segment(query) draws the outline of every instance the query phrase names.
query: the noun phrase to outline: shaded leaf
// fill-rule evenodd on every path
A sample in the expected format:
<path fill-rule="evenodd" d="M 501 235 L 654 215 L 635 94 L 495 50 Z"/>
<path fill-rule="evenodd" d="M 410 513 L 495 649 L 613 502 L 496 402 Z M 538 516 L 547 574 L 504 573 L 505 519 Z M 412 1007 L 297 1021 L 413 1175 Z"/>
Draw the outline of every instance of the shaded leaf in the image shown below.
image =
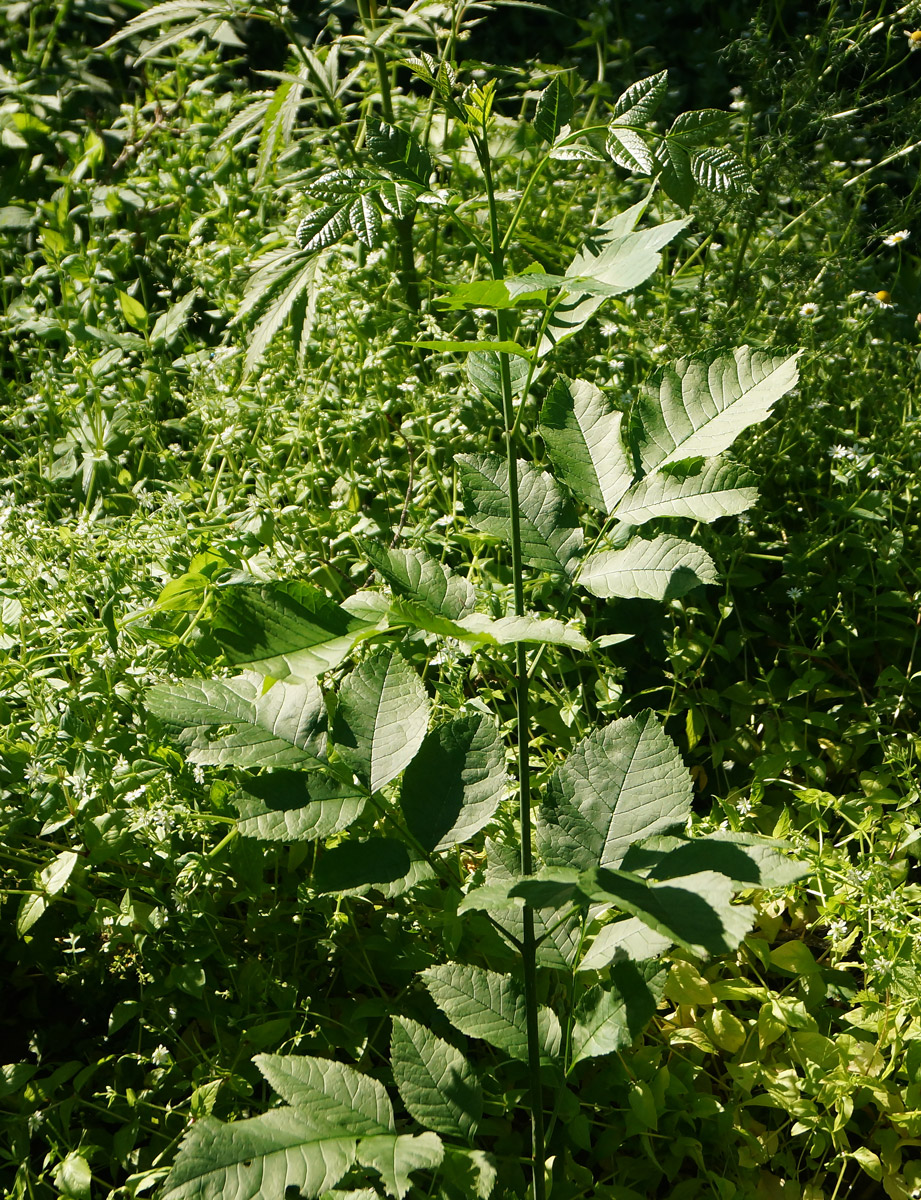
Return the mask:
<path fill-rule="evenodd" d="M 431 1131 L 416 1135 L 389 1135 L 362 1138 L 358 1146 L 358 1161 L 364 1166 L 375 1170 L 380 1174 L 387 1194 L 401 1200 L 411 1185 L 410 1174 L 416 1170 L 436 1168 L 443 1159 L 443 1146 L 437 1135 Z"/>
<path fill-rule="evenodd" d="M 669 935 L 656 932 L 638 918 L 630 916 L 613 921 L 599 931 L 588 950 L 578 963 L 577 971 L 599 971 L 612 964 L 628 960 L 636 962 L 657 959 L 673 946 L 675 940 Z"/>
<path fill-rule="evenodd" d="M 299 771 L 278 770 L 247 780 L 233 802 L 239 814 L 237 827 L 242 835 L 265 841 L 303 841 L 329 837 L 349 827 L 363 811 L 366 801 L 364 792 L 335 781 Z"/>
<path fill-rule="evenodd" d="M 678 751 L 650 711 L 635 718 L 623 718 L 594 731 L 577 744 L 549 780 L 538 826 L 538 843 L 545 863 L 571 868 L 587 868 L 595 865 L 618 866 L 632 842 L 684 823 L 691 811 L 692 781 Z"/>
<path fill-rule="evenodd" d="M 401 805 L 409 830 L 426 850 L 443 850 L 465 841 L 489 822 L 507 791 L 504 748 L 495 722 L 484 714 L 470 714 L 437 727 L 425 739 L 402 777 Z"/>
<path fill-rule="evenodd" d="M 552 143 L 563 127 L 569 124 L 572 118 L 574 107 L 572 94 L 561 77 L 557 75 L 539 96 L 533 121 L 536 132 L 545 142 Z"/>
<path fill-rule="evenodd" d="M 482 1090 L 478 1079 L 462 1053 L 418 1022 L 402 1017 L 394 1017 L 391 1044 L 391 1064 L 396 1085 L 407 1110 L 422 1126 L 439 1133 L 472 1141 L 482 1114 Z"/>
<path fill-rule="evenodd" d="M 528 1051 L 523 987 L 516 979 L 474 966 L 452 962 L 426 969 L 420 974 L 434 1002 L 460 1032 L 480 1039 L 522 1061 L 527 1061 Z M 561 1030 L 555 1014 L 549 1008 L 541 1007 L 539 1011 L 539 1027 L 542 1054 L 552 1059 L 559 1053 Z"/>
<path fill-rule="evenodd" d="M 664 990 L 667 968 L 657 963 L 648 963 L 641 966 L 631 962 L 617 963 L 611 970 L 609 987 L 593 987 L 582 996 L 576 1007 L 571 1039 L 571 1067 L 583 1060 L 626 1048 L 640 1035 L 654 1014 Z"/>
<path fill-rule="evenodd" d="M 426 189 L 434 168 L 430 154 L 410 133 L 372 117 L 367 124 L 367 149 L 376 165 L 395 175 L 408 180 Z"/>
<path fill-rule="evenodd" d="M 500 358 L 496 351 L 478 351 L 467 355 L 467 375 L 469 382 L 483 395 L 501 407 L 502 399 Z M 528 378 L 529 366 L 527 361 L 515 355 L 509 355 L 505 357 L 508 365 L 513 396 L 520 394 Z"/>
<path fill-rule="evenodd" d="M 323 852 L 311 880 L 313 887 L 319 892 L 344 892 L 392 882 L 403 878 L 410 869 L 411 863 L 406 846 L 395 838 L 373 837 L 363 841 L 348 841 Z"/>

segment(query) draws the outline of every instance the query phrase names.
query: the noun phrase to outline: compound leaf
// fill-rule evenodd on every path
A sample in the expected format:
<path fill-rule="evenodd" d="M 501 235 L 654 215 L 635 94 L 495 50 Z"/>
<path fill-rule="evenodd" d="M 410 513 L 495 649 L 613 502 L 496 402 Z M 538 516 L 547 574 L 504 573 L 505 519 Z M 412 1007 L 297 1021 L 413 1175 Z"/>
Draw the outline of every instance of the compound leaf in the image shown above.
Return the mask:
<path fill-rule="evenodd" d="M 576 1007 L 571 1042 L 572 1051 L 571 1066 L 585 1059 L 596 1057 L 629 1047 L 644 1029 L 654 1014 L 663 993 L 667 968 L 657 963 L 638 965 L 632 962 L 621 962 L 611 968 L 609 988 L 593 987 L 582 996 Z"/>
<path fill-rule="evenodd" d="M 582 531 L 577 525 L 563 495 L 550 475 L 537 469 L 527 462 L 518 460 L 518 483 L 523 561 L 535 568 L 569 576 L 575 569 L 577 555 L 582 545 Z M 484 533 L 507 540 L 512 532 L 506 460 L 494 455 L 456 455 L 464 496 L 465 511 L 473 524 Z"/>
<path fill-rule="evenodd" d="M 403 776 L 401 804 L 409 829 L 426 850 L 443 850 L 465 841 L 488 823 L 506 792 L 507 786 L 504 748 L 495 722 L 484 714 L 469 714 L 437 727 L 425 739 Z"/>
<path fill-rule="evenodd" d="M 684 474 L 657 472 L 642 479 L 623 495 L 616 507 L 617 519 L 629 525 L 639 526 L 653 519 L 665 517 L 684 517 L 703 522 L 711 522 L 721 517 L 740 513 L 751 507 L 757 498 L 754 476 L 743 466 L 720 459 L 710 459 L 703 462 L 696 471 Z"/>
<path fill-rule="evenodd" d="M 370 654 L 342 683 L 339 693 L 334 735 L 338 752 L 347 765 L 367 782 L 373 793 L 397 776 L 411 761 L 425 737 L 430 707 L 424 686 L 415 670 L 399 653 L 383 648 Z"/>
<path fill-rule="evenodd" d="M 594 731 L 577 744 L 549 780 L 538 826 L 538 838 L 542 856 L 548 865 L 584 869 L 596 865 L 615 867 L 621 863 L 631 843 L 685 822 L 691 810 L 692 781 L 678 751 L 649 710 L 637 717 L 623 718 Z"/>
<path fill-rule="evenodd" d="M 381 1135 L 364 1138 L 358 1144 L 358 1161 L 364 1166 L 377 1171 L 380 1175 L 387 1194 L 401 1200 L 411 1185 L 410 1172 L 422 1169 L 433 1169 L 441 1163 L 445 1151 L 439 1138 L 435 1133 L 428 1132 L 416 1135 Z"/>
<path fill-rule="evenodd" d="M 578 582 L 593 594 L 602 598 L 616 597 L 649 599 L 663 601 L 679 598 L 697 586 L 717 582 L 716 569 L 710 556 L 695 544 L 667 535 L 662 535 L 648 541 L 635 537 L 624 549 L 599 551 L 584 560 Z"/>
<path fill-rule="evenodd" d="M 634 434 L 643 468 L 647 471 L 683 460 L 698 457 L 711 458 L 723 452 L 745 428 L 765 420 L 776 402 L 798 383 L 797 354 L 784 356 L 742 346 L 727 354 L 686 357 L 661 372 L 639 397 L 634 412 L 636 423 Z"/>
<path fill-rule="evenodd" d="M 544 141 L 552 143 L 563 127 L 569 124 L 572 118 L 574 107 L 572 94 L 560 76 L 556 76 L 540 94 L 534 117 L 534 126 L 537 133 Z"/>
<path fill-rule="evenodd" d="M 321 779 L 315 774 L 308 775 L 301 771 L 278 770 L 247 780 L 233 802 L 239 814 L 237 828 L 242 835 L 265 841 L 303 841 L 329 837 L 349 827 L 363 811 L 367 800 L 364 791 L 330 779 Z"/>
<path fill-rule="evenodd" d="M 467 1060 L 461 1052 L 420 1023 L 404 1017 L 394 1017 L 391 1044 L 391 1064 L 396 1085 L 407 1110 L 421 1125 L 438 1133 L 472 1141 L 482 1114 L 483 1101 L 480 1083 Z"/>
<path fill-rule="evenodd" d="M 424 606 L 436 615 L 441 615 L 453 621 L 462 618 L 473 609 L 475 601 L 474 589 L 468 580 L 451 572 L 447 567 L 418 548 L 404 549 L 389 549 L 370 543 L 362 547 L 371 564 L 391 586 L 396 594 Z"/>

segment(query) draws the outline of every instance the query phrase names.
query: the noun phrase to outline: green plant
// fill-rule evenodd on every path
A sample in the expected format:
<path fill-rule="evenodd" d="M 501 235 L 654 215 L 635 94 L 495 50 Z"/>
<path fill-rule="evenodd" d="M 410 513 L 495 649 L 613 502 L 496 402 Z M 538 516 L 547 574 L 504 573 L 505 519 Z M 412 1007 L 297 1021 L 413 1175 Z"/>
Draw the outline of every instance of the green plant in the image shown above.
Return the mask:
<path fill-rule="evenodd" d="M 461 88 L 451 69 L 425 55 L 409 63 L 472 146 L 482 174 L 485 233 L 467 222 L 449 193 L 440 203 L 491 268 L 491 281 L 454 285 L 444 301 L 450 310 L 494 310 L 493 338 L 416 340 L 416 349 L 466 353 L 470 382 L 499 414 L 506 452 L 456 456 L 472 546 L 490 544 L 502 590 L 486 613 L 484 580 L 412 546 L 361 544 L 363 554 L 391 591 L 363 588 L 339 604 L 307 582 L 227 584 L 205 598 L 196 616 L 237 675 L 157 685 L 147 706 L 178 737 L 192 763 L 268 772 L 241 776 L 236 833 L 266 841 L 312 841 L 309 895 L 420 895 L 419 929 L 477 912 L 480 946 L 424 968 L 413 1011 L 439 1010 L 454 1031 L 498 1050 L 488 1074 L 526 1097 L 530 1122 L 530 1195 L 548 1195 L 547 1147 L 562 1142 L 554 1194 L 584 1195 L 567 1171 L 562 1123 L 590 1060 L 627 1048 L 653 1015 L 666 978 L 659 956 L 674 945 L 701 956 L 734 951 L 752 925 L 754 909 L 731 901 L 737 891 L 785 885 L 803 874 L 771 839 L 728 833 L 688 837 L 692 784 L 678 752 L 649 711 L 596 728 L 543 771 L 543 803 L 533 812 L 530 695 L 543 669 L 572 671 L 576 655 L 617 645 L 628 635 L 615 631 L 593 645 L 583 630 L 591 614 L 574 606 L 577 587 L 602 600 L 671 601 L 717 579 L 713 561 L 702 547 L 664 530 L 670 522 L 705 523 L 746 510 L 756 499 L 753 476 L 724 453 L 741 432 L 764 419 L 797 379 L 795 356 L 749 350 L 680 359 L 650 383 L 628 413 L 619 412 L 592 382 L 547 376 L 547 356 L 583 328 L 606 298 L 633 290 L 649 277 L 686 219 L 639 229 L 649 197 L 605 222 L 561 274 L 507 268 L 518 223 L 535 182 L 551 161 L 598 156 L 587 130 L 570 131 L 573 97 L 558 78 L 539 96 L 532 129 L 545 145 L 504 230 L 499 219 L 490 148 L 494 83 Z M 295 1185 L 312 1197 L 346 1185 L 404 1196 L 415 1170 L 434 1175 L 441 1195 L 490 1194 L 497 1178 L 505 1194 L 522 1192 L 516 1156 L 470 1148 L 483 1113 L 484 1071 L 422 1019 L 395 1017 L 388 1066 L 407 1112 L 426 1132 L 403 1133 L 381 1080 L 335 1060 L 312 1056 L 261 1056 L 256 1065 L 287 1106 L 229 1125 L 202 1120 L 189 1133 L 164 1189 L 166 1197 L 245 1195 Z M 645 128 L 666 92 L 663 74 L 634 86 L 615 103 L 606 145 L 614 160 L 652 173 L 672 197 L 687 206 L 695 183 L 731 194 L 744 184 L 741 167 L 729 152 L 695 144 L 718 123 L 716 114 L 683 114 L 663 139 Z M 432 166 L 409 132 L 378 124 L 368 143 L 378 174 L 339 172 L 322 184 L 344 192 L 303 234 L 310 249 L 355 227 L 341 215 L 411 176 L 418 194 Z M 509 809 L 503 740 L 495 718 L 474 693 L 453 704 L 430 664 L 427 644 L 465 647 L 481 674 L 505 677 L 513 691 L 517 804 Z M 539 375 L 544 396 L 538 430 L 554 474 L 543 471 L 526 419 Z M 457 850 L 498 823 L 507 833 L 487 839 L 475 875 Z M 372 643 L 335 689 L 318 681 Z M 429 731 L 432 702 L 414 661 L 436 688 L 439 722 Z M 545 1128 L 545 1084 L 557 1095 Z M 520 310 L 537 310 L 529 329 Z"/>

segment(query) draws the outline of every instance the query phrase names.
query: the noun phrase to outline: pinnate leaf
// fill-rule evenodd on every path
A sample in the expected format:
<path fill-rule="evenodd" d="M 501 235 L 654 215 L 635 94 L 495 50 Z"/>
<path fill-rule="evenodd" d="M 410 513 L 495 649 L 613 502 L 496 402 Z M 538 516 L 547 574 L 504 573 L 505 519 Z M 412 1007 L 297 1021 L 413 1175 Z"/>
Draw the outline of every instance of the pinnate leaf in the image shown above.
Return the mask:
<path fill-rule="evenodd" d="M 471 1141 L 482 1116 L 482 1088 L 470 1065 L 462 1053 L 418 1022 L 404 1017 L 394 1017 L 391 1044 L 391 1064 L 396 1085 L 409 1113 L 424 1127 L 439 1133 Z"/>
<path fill-rule="evenodd" d="M 716 569 L 709 555 L 695 544 L 667 535 L 662 535 L 649 541 L 635 538 L 623 549 L 599 551 L 584 560 L 579 578 L 580 585 L 601 598 L 617 597 L 649 599 L 663 601 L 679 598 L 697 586 L 717 581 Z"/>
<path fill-rule="evenodd" d="M 696 521 L 711 522 L 721 517 L 740 513 L 751 507 L 758 497 L 754 477 L 744 466 L 721 459 L 709 459 L 698 465 L 696 470 L 686 473 L 657 472 L 642 479 L 626 492 L 616 505 L 617 520 L 637 527 L 653 519 L 667 517 L 686 517 Z"/>
<path fill-rule="evenodd" d="M 261 1073 L 275 1091 L 287 1104 L 305 1111 L 315 1128 L 361 1136 L 394 1131 L 394 1122 L 392 1108 L 385 1088 L 380 1082 L 347 1065 L 333 1060 L 312 1056 L 259 1054 L 253 1060 Z"/>
<path fill-rule="evenodd" d="M 490 821 L 507 790 L 504 748 L 495 722 L 484 714 L 469 714 L 437 727 L 425 739 L 402 778 L 401 804 L 409 829 L 426 850 L 446 850 L 470 838 Z"/>
<path fill-rule="evenodd" d="M 335 740 L 340 756 L 375 792 L 397 776 L 413 758 L 426 733 L 430 705 L 423 685 L 414 669 L 398 652 L 383 648 L 370 654 L 346 679 L 340 687 L 335 727 Z"/>
<path fill-rule="evenodd" d="M 582 531 L 577 525 L 563 495 L 550 475 L 523 461 L 518 462 L 518 482 L 523 561 L 535 568 L 569 576 L 575 570 L 576 558 L 582 544 Z M 511 517 L 506 462 L 496 455 L 456 455 L 463 490 L 465 511 L 473 524 L 484 533 L 507 540 L 511 533 Z"/>
<path fill-rule="evenodd" d="M 372 565 L 391 586 L 396 594 L 423 605 L 433 613 L 455 621 L 473 610 L 475 599 L 474 589 L 468 580 L 451 572 L 447 567 L 418 548 L 404 549 L 388 549 L 375 544 L 365 544 L 362 548 Z"/>
<path fill-rule="evenodd" d="M 640 396 L 634 410 L 636 420 L 635 437 L 643 467 L 648 470 L 686 459 L 715 457 L 727 449 L 743 430 L 766 419 L 776 402 L 798 383 L 797 355 L 777 355 L 743 346 L 725 354 L 686 357 L 664 370 Z"/>
<path fill-rule="evenodd" d="M 556 76 L 540 94 L 534 117 L 534 127 L 540 137 L 547 142 L 553 142 L 560 130 L 571 122 L 574 106 L 572 94 L 560 76 Z"/>
<path fill-rule="evenodd" d="M 621 719 L 594 731 L 576 745 L 548 782 L 545 802 L 540 811 L 538 837 L 542 856 L 549 865 L 583 869 L 598 865 L 614 867 L 619 865 L 632 842 L 684 823 L 691 811 L 692 781 L 678 750 L 649 711 L 639 716 Z"/>
<path fill-rule="evenodd" d="M 440 1138 L 435 1133 L 428 1132 L 417 1135 L 381 1135 L 363 1138 L 358 1145 L 357 1157 L 361 1165 L 376 1170 L 380 1174 L 386 1194 L 401 1200 L 411 1186 L 410 1174 L 415 1170 L 436 1168 L 441 1162 L 444 1152 Z"/>
<path fill-rule="evenodd" d="M 630 87 L 619 97 L 614 106 L 612 124 L 641 125 L 652 119 L 666 94 L 667 86 L 667 71 L 662 71 L 637 82 Z"/>
<path fill-rule="evenodd" d="M 366 801 L 364 790 L 329 779 L 321 779 L 317 774 L 291 770 L 278 770 L 249 779 L 233 802 L 239 814 L 238 829 L 241 834 L 265 841 L 300 841 L 327 838 L 349 827 L 363 811 Z"/>

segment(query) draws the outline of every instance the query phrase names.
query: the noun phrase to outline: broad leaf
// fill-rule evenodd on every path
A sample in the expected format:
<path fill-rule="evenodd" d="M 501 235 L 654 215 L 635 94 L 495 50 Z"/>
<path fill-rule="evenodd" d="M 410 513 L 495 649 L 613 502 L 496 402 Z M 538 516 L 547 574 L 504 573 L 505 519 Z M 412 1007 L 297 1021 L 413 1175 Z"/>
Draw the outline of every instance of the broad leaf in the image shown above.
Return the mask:
<path fill-rule="evenodd" d="M 599 551 L 584 560 L 578 582 L 591 593 L 601 598 L 620 597 L 666 601 L 679 598 L 697 586 L 717 582 L 717 573 L 712 560 L 704 550 L 692 543 L 667 535 L 662 535 L 648 541 L 635 537 L 624 549 Z"/>
<path fill-rule="evenodd" d="M 347 1065 L 333 1060 L 311 1056 L 258 1054 L 253 1060 L 261 1073 L 278 1095 L 288 1104 L 303 1111 L 315 1128 L 358 1136 L 390 1132 L 395 1129 L 392 1107 L 385 1088 L 380 1082 Z"/>
<path fill-rule="evenodd" d="M 608 130 L 606 142 L 606 150 L 613 161 L 624 169 L 643 174 L 652 174 L 656 164 L 656 160 L 643 135 L 630 128 L 619 128 L 613 123 Z"/>
<path fill-rule="evenodd" d="M 354 616 L 334 602 L 319 588 L 302 581 L 286 580 L 267 584 L 230 586 L 219 590 L 216 614 L 212 624 L 213 635 L 222 647 L 229 662 L 235 666 L 246 666 L 277 679 L 289 677 L 311 678 L 336 666 L 348 655 L 363 635 L 377 628 L 377 623 Z"/>
<path fill-rule="evenodd" d="M 571 1038 L 571 1067 L 582 1060 L 603 1055 L 629 1047 L 642 1032 L 654 1014 L 663 989 L 668 968 L 656 963 L 639 966 L 631 962 L 616 964 L 611 970 L 609 988 L 594 987 L 584 994 L 577 1005 Z"/>
<path fill-rule="evenodd" d="M 475 600 L 474 589 L 468 580 L 453 573 L 440 562 L 419 549 L 389 549 L 366 542 L 362 548 L 373 567 L 380 573 L 398 595 L 423 605 L 433 613 L 455 621 L 473 610 Z"/>
<path fill-rule="evenodd" d="M 597 903 L 612 902 L 624 911 L 637 917 L 654 930 L 697 954 L 718 955 L 734 951 L 754 923 L 754 911 L 750 906 L 731 904 L 734 885 L 722 875 L 707 871 L 663 882 L 650 882 L 628 872 L 597 867 L 583 873 L 577 886 L 587 901 Z M 519 884 L 516 890 L 523 892 L 525 884 Z"/>
<path fill-rule="evenodd" d="M 162 1200 L 283 1200 L 288 1188 L 296 1187 L 304 1198 L 314 1198 L 337 1183 L 355 1163 L 357 1148 L 355 1136 L 318 1129 L 304 1112 L 280 1107 L 257 1117 L 225 1124 L 208 1115 L 193 1123 L 185 1137 L 162 1194 Z"/>
<path fill-rule="evenodd" d="M 501 367 L 499 355 L 496 351 L 482 351 L 469 354 L 467 360 L 467 374 L 469 382 L 484 396 L 500 406 L 502 402 Z M 513 396 L 520 394 L 528 378 L 529 362 L 515 355 L 506 356 Z"/>
<path fill-rule="evenodd" d="M 522 1061 L 527 1061 L 528 1055 L 524 990 L 516 979 L 477 967 L 454 962 L 426 969 L 421 975 L 433 1000 L 456 1028 L 469 1036 L 478 1038 Z M 560 1052 L 561 1032 L 558 1020 L 550 1008 L 540 1007 L 538 1021 L 542 1054 L 552 1059 Z"/>
<path fill-rule="evenodd" d="M 613 110 L 612 124 L 640 126 L 652 119 L 664 99 L 667 89 L 667 71 L 662 71 L 637 82 L 622 93 L 615 103 Z"/>
<path fill-rule="evenodd" d="M 637 869 L 632 863 L 647 858 L 648 878 L 662 880 L 708 871 L 719 873 L 740 887 L 761 888 L 784 887 L 810 873 L 808 865 L 790 856 L 790 849 L 782 843 L 750 834 L 719 830 L 707 836 L 688 839 L 677 837 L 654 839 L 632 849 L 623 864 L 626 869 Z"/>
<path fill-rule="evenodd" d="M 610 514 L 632 483 L 635 472 L 624 446 L 621 431 L 623 414 L 612 409 L 599 389 L 587 381 L 557 378 L 549 390 L 541 411 L 540 432 L 558 476 L 580 500 Z"/>
<path fill-rule="evenodd" d="M 489 822 L 507 790 L 504 747 L 495 722 L 484 714 L 470 714 L 433 729 L 402 776 L 401 806 L 410 831 L 425 849 L 435 851 L 448 849 L 469 839 Z"/>
<path fill-rule="evenodd" d="M 363 811 L 367 800 L 364 791 L 335 781 L 299 771 L 279 770 L 247 780 L 233 802 L 239 814 L 238 829 L 242 835 L 265 841 L 304 841 L 329 837 L 349 827 Z"/>
<path fill-rule="evenodd" d="M 411 868 L 411 862 L 406 846 L 396 838 L 372 837 L 364 841 L 351 840 L 324 851 L 311 878 L 311 884 L 319 892 L 341 892 L 363 890 L 375 885 L 391 883 L 404 877 Z"/>
<path fill-rule="evenodd" d="M 510 645 L 519 642 L 567 646 L 574 649 L 587 650 L 590 644 L 583 634 L 555 618 L 538 617 L 530 614 L 492 618 L 477 612 L 453 622 L 435 614 L 418 604 L 397 600 L 390 606 L 389 619 L 392 626 L 408 625 L 460 641 L 472 647 Z"/>
<path fill-rule="evenodd" d="M 623 222 L 616 218 L 603 229 L 599 238 L 588 241 L 567 269 L 566 275 L 572 279 L 589 278 L 607 286 L 615 294 L 631 291 L 644 282 L 658 267 L 661 258 L 660 251 L 687 225 L 687 219 L 672 221 L 640 231 L 621 232 Z M 581 329 L 604 301 L 604 296 L 574 291 L 555 306 L 538 349 L 538 357 L 543 357 L 556 345 Z M 644 202 L 628 212 L 646 208 Z"/>
<path fill-rule="evenodd" d="M 426 734 L 430 706 L 424 686 L 415 670 L 399 653 L 382 648 L 369 655 L 344 681 L 339 691 L 334 737 L 339 755 L 375 792 L 397 776 L 413 758 Z"/>
<path fill-rule="evenodd" d="M 556 76 L 540 94 L 533 121 L 536 132 L 544 141 L 552 143 L 558 134 L 572 119 L 574 104 L 572 94 L 560 76 Z"/>
<path fill-rule="evenodd" d="M 242 767 L 307 765 L 321 763 L 325 749 L 325 707 L 320 689 L 312 682 L 274 682 L 266 691 L 266 679 L 250 672 L 230 679 L 199 680 L 187 679 L 174 684 L 159 684 L 150 689 L 144 702 L 184 747 L 189 761 L 205 765 L 231 765 Z"/>
<path fill-rule="evenodd" d="M 655 142 L 655 153 L 661 169 L 657 180 L 668 197 L 686 211 L 690 208 L 695 192 L 695 181 L 691 169 L 690 154 L 683 144 L 672 138 L 666 138 Z"/>
<path fill-rule="evenodd" d="M 653 519 L 665 517 L 684 517 L 703 522 L 711 522 L 721 517 L 740 513 L 751 507 L 757 498 L 754 476 L 743 466 L 720 459 L 703 460 L 696 471 L 684 474 L 657 472 L 642 479 L 623 495 L 616 507 L 617 520 L 637 527 Z"/>
<path fill-rule="evenodd" d="M 664 370 L 640 396 L 634 409 L 636 421 L 635 438 L 643 467 L 647 471 L 681 460 L 698 457 L 710 458 L 722 453 L 744 429 L 765 419 L 777 401 L 798 382 L 797 355 L 784 356 L 741 347 L 728 354 L 686 357 Z"/>
<path fill-rule="evenodd" d="M 408 1112 L 424 1127 L 445 1135 L 472 1141 L 482 1114 L 482 1090 L 478 1079 L 462 1053 L 418 1022 L 402 1017 L 394 1017 L 391 1044 L 391 1064 L 395 1083 Z"/>
<path fill-rule="evenodd" d="M 387 1195 L 401 1200 L 411 1186 L 410 1173 L 416 1170 L 436 1168 L 441 1162 L 445 1151 L 436 1133 L 428 1132 L 416 1135 L 388 1135 L 363 1138 L 359 1143 L 357 1157 L 362 1166 L 373 1169 L 380 1174 Z"/>
<path fill-rule="evenodd" d="M 582 531 L 577 525 L 563 495 L 550 475 L 523 461 L 518 462 L 518 484 L 523 561 L 536 568 L 558 574 L 571 575 L 576 568 L 576 557 L 582 545 Z M 458 465 L 464 496 L 465 511 L 472 523 L 486 534 L 508 540 L 511 533 L 510 504 L 506 463 L 502 458 L 492 455 L 458 455 L 454 457 Z"/>
<path fill-rule="evenodd" d="M 669 935 L 656 932 L 638 918 L 629 916 L 611 922 L 600 930 L 588 950 L 578 963 L 577 971 L 599 971 L 612 964 L 627 961 L 641 962 L 658 959 L 674 945 L 674 939 Z"/>
<path fill-rule="evenodd" d="M 636 718 L 623 718 L 593 732 L 575 746 L 568 758 L 559 766 L 549 780 L 538 826 L 538 839 L 542 857 L 550 865 L 584 869 L 596 865 L 614 867 L 620 864 L 632 842 L 684 823 L 691 812 L 692 781 L 678 751 L 649 711 Z"/>

